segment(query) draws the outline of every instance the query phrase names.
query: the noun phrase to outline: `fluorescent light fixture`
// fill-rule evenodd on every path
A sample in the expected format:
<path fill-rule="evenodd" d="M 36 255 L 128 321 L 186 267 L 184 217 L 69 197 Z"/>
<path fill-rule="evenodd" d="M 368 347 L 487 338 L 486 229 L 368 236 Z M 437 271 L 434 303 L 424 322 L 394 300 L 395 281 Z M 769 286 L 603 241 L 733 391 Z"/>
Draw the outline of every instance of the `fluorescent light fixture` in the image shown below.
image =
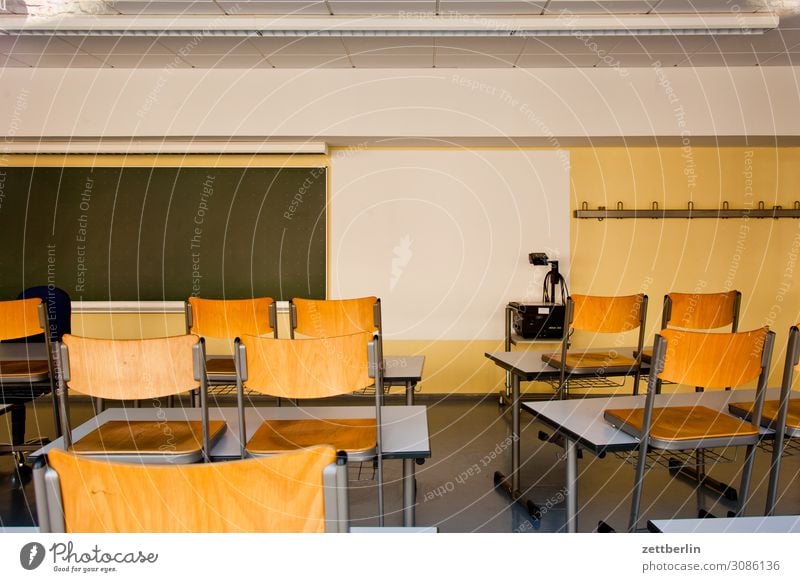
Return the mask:
<path fill-rule="evenodd" d="M 120 140 L 106 139 L 96 140 L 92 139 L 79 139 L 75 140 L 19 141 L 13 140 L 0 144 L 0 153 L 9 154 L 228 154 L 327 154 L 327 144 L 323 142 L 289 142 L 242 140 L 175 140 L 153 139 Z"/>
<path fill-rule="evenodd" d="M 326 17 L 148 16 L 61 15 L 54 17 L 9 16 L 0 18 L 0 32 L 16 35 L 111 36 L 203 36 L 322 37 L 490 37 L 591 36 L 761 34 L 778 26 L 779 16 L 771 13 L 732 14 L 560 15 L 527 17 L 455 16 L 415 16 Z"/>

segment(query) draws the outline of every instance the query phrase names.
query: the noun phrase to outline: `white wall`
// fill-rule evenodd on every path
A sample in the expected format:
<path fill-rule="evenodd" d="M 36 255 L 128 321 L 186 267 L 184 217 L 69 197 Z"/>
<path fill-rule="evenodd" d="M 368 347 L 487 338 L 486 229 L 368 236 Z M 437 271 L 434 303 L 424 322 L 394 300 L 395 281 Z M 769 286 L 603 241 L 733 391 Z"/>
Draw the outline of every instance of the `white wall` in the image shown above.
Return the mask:
<path fill-rule="evenodd" d="M 325 137 L 487 137 L 653 136 L 800 135 L 800 67 L 746 67 L 740 68 L 603 69 L 417 70 L 244 70 L 0 69 L 0 136 L 222 136 Z"/>
<path fill-rule="evenodd" d="M 335 151 L 331 167 L 329 293 L 331 297 L 381 296 L 384 327 L 387 339 L 497 339 L 502 338 L 504 307 L 509 300 L 540 301 L 545 267 L 532 267 L 527 261 L 528 252 L 546 252 L 551 259 L 558 259 L 567 275 L 569 262 L 569 154 L 565 151 L 500 150 L 399 150 Z"/>

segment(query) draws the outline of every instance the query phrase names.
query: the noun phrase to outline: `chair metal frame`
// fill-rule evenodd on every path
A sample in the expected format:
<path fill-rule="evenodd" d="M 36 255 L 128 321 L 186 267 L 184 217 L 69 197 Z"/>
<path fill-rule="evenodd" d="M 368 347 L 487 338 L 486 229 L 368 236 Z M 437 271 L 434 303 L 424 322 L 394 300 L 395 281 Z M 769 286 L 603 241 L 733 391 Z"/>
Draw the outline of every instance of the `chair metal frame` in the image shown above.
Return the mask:
<path fill-rule="evenodd" d="M 639 294 L 629 297 L 640 297 L 638 325 L 625 331 L 615 331 L 609 333 L 624 333 L 635 329 L 639 330 L 636 349 L 634 351 L 634 366 L 621 373 L 606 374 L 611 376 L 615 375 L 630 376 L 630 370 L 634 370 L 634 377 L 633 394 L 638 395 L 641 374 L 642 352 L 644 340 L 648 302 L 648 296 L 644 294 Z M 573 326 L 575 311 L 575 303 L 573 297 L 569 295 L 565 308 L 565 325 L 567 329 L 561 343 L 561 359 L 559 385 L 557 391 L 559 399 L 567 399 L 569 379 L 566 364 L 571 336 L 574 330 Z M 595 330 L 582 329 L 579 331 L 585 331 L 597 333 L 603 333 Z M 596 369 L 587 368 L 589 374 L 594 373 Z"/>
<path fill-rule="evenodd" d="M 369 377 L 374 379 L 375 387 L 375 403 L 376 443 L 374 454 L 369 457 L 376 460 L 376 474 L 378 493 L 379 519 L 379 525 L 384 526 L 384 507 L 382 437 L 382 399 L 384 384 L 384 361 L 381 340 L 379 334 L 374 333 L 367 346 L 367 361 Z M 240 435 L 240 450 L 241 458 L 246 458 L 249 454 L 246 449 L 247 441 L 244 396 L 245 386 L 248 380 L 247 351 L 240 338 L 236 338 L 235 345 L 235 359 L 237 378 L 237 402 L 239 417 Z M 325 342 L 334 338 L 314 338 L 305 340 L 286 339 L 273 341 L 293 342 L 298 341 L 314 341 Z M 351 456 L 350 460 L 356 461 L 367 460 Z"/>
<path fill-rule="evenodd" d="M 658 377 L 664 369 L 667 350 L 667 339 L 659 333 L 655 338 L 653 354 L 644 409 L 641 433 L 636 435 L 640 442 L 636 467 L 633 496 L 628 531 L 633 532 L 638 522 L 644 481 L 647 465 L 647 453 L 650 448 L 657 448 L 663 450 L 677 449 L 700 451 L 704 449 L 722 446 L 747 446 L 740 488 L 740 500 L 735 516 L 743 515 L 749 501 L 750 485 L 756 449 L 761 436 L 757 431 L 755 435 L 725 437 L 723 443 L 714 440 L 704 443 L 702 438 L 698 439 L 699 443 L 690 446 L 686 441 L 672 441 L 676 444 L 672 447 L 656 446 L 651 443 L 652 438 L 650 432 L 656 395 L 660 392 L 659 386 L 662 380 Z M 757 382 L 756 392 L 755 419 L 760 418 L 766 392 L 775 334 L 766 330 L 760 356 L 760 371 Z M 699 334 L 712 336 L 721 334 L 685 331 L 689 334 Z M 758 420 L 750 423 L 759 428 Z"/>
<path fill-rule="evenodd" d="M 54 356 L 47 310 L 44 302 L 38 297 L 12 300 L 3 303 L 11 303 L 38 302 L 37 311 L 39 330 L 29 335 L 21 336 L 0 334 L 4 340 L 16 340 L 35 337 L 42 334 L 46 354 L 48 371 L 47 378 L 35 380 L 33 374 L 27 377 L 10 377 L 6 378 L 0 375 L 0 403 L 5 403 L 5 389 L 42 387 L 49 390 L 50 394 L 56 436 L 61 436 L 62 429 L 59 417 L 59 408 L 57 394 L 57 364 Z M 38 441 L 30 444 L 24 442 L 24 433 L 21 437 L 23 442 L 14 444 L 15 436 L 12 429 L 12 443 L 0 445 L 0 454 L 14 454 L 18 466 L 22 466 L 23 460 L 21 455 L 26 452 L 31 452 L 41 448 L 42 442 Z M 12 414 L 12 425 L 20 422 L 16 415 L 25 413 L 25 405 L 29 400 L 25 402 L 14 403 L 2 412 Z"/>
<path fill-rule="evenodd" d="M 771 516 L 775 514 L 778 497 L 778 482 L 780 474 L 782 458 L 787 438 L 792 439 L 800 436 L 800 430 L 795 428 L 787 427 L 787 420 L 790 403 L 792 396 L 792 386 L 796 370 L 800 364 L 800 329 L 796 326 L 792 326 L 790 330 L 779 399 L 778 414 L 777 418 L 771 419 L 762 418 L 762 426 L 766 426 L 775 430 L 767 498 L 764 515 Z"/>
<path fill-rule="evenodd" d="M 202 435 L 202 444 L 199 458 L 194 454 L 180 456 L 164 454 L 163 456 L 151 454 L 144 455 L 153 463 L 192 463 L 197 461 L 210 462 L 210 451 L 213 445 L 210 437 L 209 428 L 208 384 L 205 369 L 205 340 L 201 337 L 195 336 L 198 340 L 192 347 L 193 370 L 194 380 L 199 383 Z M 64 447 L 67 451 L 73 444 L 71 425 L 69 413 L 69 384 L 71 377 L 69 347 L 63 342 L 59 347 L 58 354 L 58 381 L 57 394 L 60 410 Z M 134 455 L 122 453 L 116 454 L 111 451 L 106 455 L 90 455 L 94 458 L 102 458 L 113 460 L 140 461 L 142 455 Z M 168 338 L 155 338 L 138 340 L 102 340 L 108 342 L 146 342 Z M 190 387 L 186 390 L 193 390 L 196 388 Z"/>
<path fill-rule="evenodd" d="M 59 475 L 47 462 L 47 456 L 43 455 L 35 462 L 33 475 L 39 531 L 43 533 L 66 533 L 66 528 L 61 484 Z M 326 533 L 348 533 L 350 528 L 349 503 L 349 489 L 346 453 L 339 451 L 334 462 L 324 467 L 322 474 Z M 210 465 L 206 465 L 210 471 L 224 471 L 224 467 L 214 464 L 214 468 Z M 248 463 L 253 460 L 231 461 L 224 463 Z"/>

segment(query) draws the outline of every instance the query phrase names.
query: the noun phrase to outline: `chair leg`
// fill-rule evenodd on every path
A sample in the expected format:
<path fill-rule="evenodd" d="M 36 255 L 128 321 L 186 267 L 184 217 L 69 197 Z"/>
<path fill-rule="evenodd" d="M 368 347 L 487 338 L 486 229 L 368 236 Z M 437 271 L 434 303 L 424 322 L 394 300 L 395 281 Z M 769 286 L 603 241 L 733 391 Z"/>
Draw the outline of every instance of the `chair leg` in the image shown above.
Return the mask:
<path fill-rule="evenodd" d="M 57 390 L 53 389 L 51 391 L 51 401 L 52 411 L 54 422 L 55 433 L 57 438 L 60 438 L 62 435 L 62 424 L 60 418 L 60 412 L 57 394 Z"/>
<path fill-rule="evenodd" d="M 697 489 L 696 487 L 697 502 L 698 516 L 701 516 L 704 511 L 705 503 L 705 493 L 704 482 L 706 477 L 706 473 L 704 449 L 697 449 L 695 452 L 695 456 L 697 468 Z"/>
<path fill-rule="evenodd" d="M 768 488 L 768 492 L 765 512 L 765 516 L 770 516 L 774 515 L 777 501 L 778 487 L 778 481 L 780 473 L 781 459 L 784 447 L 784 435 L 779 433 L 775 435 L 775 440 L 773 444 L 773 452 L 771 458 L 771 464 Z"/>
<path fill-rule="evenodd" d="M 26 428 L 26 408 L 24 404 L 14 404 L 11 408 L 10 412 L 11 424 L 11 441 L 12 445 L 20 445 L 24 444 Z"/>
<path fill-rule="evenodd" d="M 742 478 L 740 486 L 740 501 L 739 506 L 736 512 L 736 517 L 740 517 L 744 515 L 749 499 L 749 491 L 756 449 L 756 445 L 748 445 L 747 447 L 746 458 L 742 473 Z"/>
<path fill-rule="evenodd" d="M 643 489 L 644 478 L 646 470 L 647 448 L 646 444 L 642 443 L 640 447 L 635 474 L 635 479 L 630 518 L 628 527 L 628 531 L 634 533 L 638 522 L 640 509 L 641 500 Z"/>

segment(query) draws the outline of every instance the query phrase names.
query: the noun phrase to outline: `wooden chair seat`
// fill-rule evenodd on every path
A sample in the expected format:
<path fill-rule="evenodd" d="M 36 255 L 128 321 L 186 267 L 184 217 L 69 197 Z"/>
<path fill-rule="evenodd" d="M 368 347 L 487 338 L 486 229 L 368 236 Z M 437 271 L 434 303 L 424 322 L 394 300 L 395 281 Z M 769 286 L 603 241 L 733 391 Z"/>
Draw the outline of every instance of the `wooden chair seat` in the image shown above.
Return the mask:
<path fill-rule="evenodd" d="M 777 421 L 780 401 L 776 400 L 765 400 L 762 413 L 762 425 L 766 426 L 770 426 Z M 796 400 L 790 400 L 788 410 L 786 424 L 787 428 L 796 429 L 800 429 L 800 401 Z M 737 402 L 729 405 L 729 409 L 731 413 L 738 417 L 750 420 L 755 404 L 754 402 Z"/>
<path fill-rule="evenodd" d="M 0 379 L 6 380 L 9 379 L 26 379 L 32 381 L 39 379 L 46 379 L 49 375 L 48 360 L 7 360 L 5 361 L 0 361 Z"/>
<path fill-rule="evenodd" d="M 758 429 L 750 424 L 717 411 L 701 406 L 677 406 L 673 407 L 653 408 L 650 435 L 654 440 L 665 441 L 686 441 L 753 436 L 758 434 Z M 632 409 L 607 409 L 603 416 L 613 425 L 642 433 L 644 408 Z"/>
<path fill-rule="evenodd" d="M 607 372 L 628 371 L 636 365 L 636 361 L 630 357 L 622 355 L 617 352 L 611 351 L 604 351 L 600 352 L 568 352 L 566 359 L 566 371 L 573 371 L 603 370 Z M 542 354 L 543 361 L 556 368 L 562 368 L 561 353 Z"/>
<path fill-rule="evenodd" d="M 370 451 L 376 447 L 376 424 L 374 418 L 364 419 L 332 419 L 272 420 L 264 422 L 247 443 L 246 450 L 253 454 L 276 454 L 323 444 L 331 445 L 337 450 L 343 450 L 349 453 Z"/>
<path fill-rule="evenodd" d="M 70 450 L 82 454 L 91 455 L 122 454 L 145 455 L 164 455 L 187 454 L 200 451 L 202 447 L 202 422 L 196 421 L 109 421 L 74 443 Z M 225 421 L 211 420 L 209 424 L 209 439 L 212 443 L 226 428 Z"/>

